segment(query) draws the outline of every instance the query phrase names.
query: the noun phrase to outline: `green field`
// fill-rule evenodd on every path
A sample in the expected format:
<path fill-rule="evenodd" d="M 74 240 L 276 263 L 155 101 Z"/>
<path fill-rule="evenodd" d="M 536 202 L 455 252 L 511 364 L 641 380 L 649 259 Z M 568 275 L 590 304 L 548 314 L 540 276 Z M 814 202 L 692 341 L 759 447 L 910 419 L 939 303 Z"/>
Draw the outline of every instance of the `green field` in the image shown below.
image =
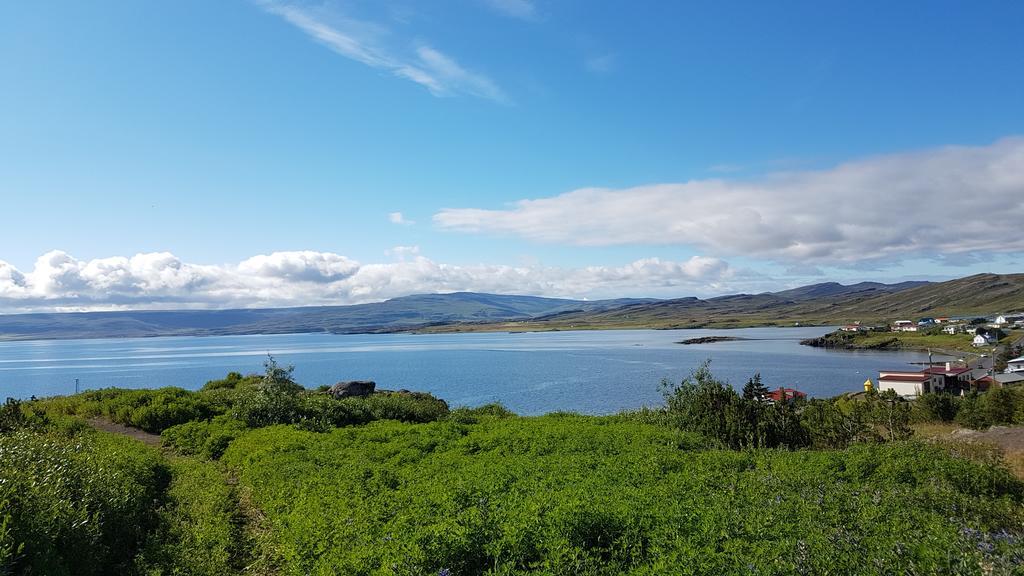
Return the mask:
<path fill-rule="evenodd" d="M 498 406 L 454 409 L 424 394 L 386 394 L 340 399 L 293 384 L 288 371 L 268 362 L 267 375 L 214 380 L 197 393 L 180 390 L 108 390 L 2 406 L 0 416 L 0 574 L 278 575 L 751 574 L 1015 574 L 1024 559 L 1024 485 L 993 450 L 970 444 L 913 440 L 911 425 L 938 427 L 949 421 L 978 428 L 1024 422 L 1024 392 L 1001 390 L 959 398 L 935 396 L 912 405 L 887 394 L 773 405 L 759 401 L 757 380 L 749 381 L 742 394 L 714 378 L 705 366 L 681 383 L 665 383 L 665 407 L 610 416 L 553 415 L 521 418 Z M 94 429 L 86 421 L 97 418 L 162 432 L 163 450 Z"/>

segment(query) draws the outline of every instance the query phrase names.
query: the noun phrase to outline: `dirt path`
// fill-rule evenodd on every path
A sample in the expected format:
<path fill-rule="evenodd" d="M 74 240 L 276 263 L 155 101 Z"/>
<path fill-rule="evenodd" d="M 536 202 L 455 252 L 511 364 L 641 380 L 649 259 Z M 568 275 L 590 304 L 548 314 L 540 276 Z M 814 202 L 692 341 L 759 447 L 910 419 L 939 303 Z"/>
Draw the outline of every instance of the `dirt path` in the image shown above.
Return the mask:
<path fill-rule="evenodd" d="M 161 436 L 146 432 L 140 429 L 121 425 L 102 418 L 94 418 L 87 421 L 91 426 L 99 430 L 131 437 L 153 447 L 161 448 Z"/>

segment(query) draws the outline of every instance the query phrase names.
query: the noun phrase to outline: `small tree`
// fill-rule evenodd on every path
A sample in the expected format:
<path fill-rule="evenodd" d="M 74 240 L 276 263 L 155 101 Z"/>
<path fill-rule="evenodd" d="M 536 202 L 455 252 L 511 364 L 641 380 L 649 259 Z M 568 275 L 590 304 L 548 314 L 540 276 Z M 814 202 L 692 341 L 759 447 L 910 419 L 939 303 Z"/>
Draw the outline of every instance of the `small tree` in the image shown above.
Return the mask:
<path fill-rule="evenodd" d="M 874 413 L 874 423 L 880 425 L 886 430 L 886 440 L 893 441 L 906 439 L 913 435 L 913 430 L 909 427 L 910 417 L 910 406 L 904 399 L 893 390 L 889 389 L 877 394 L 877 398 Z"/>
<path fill-rule="evenodd" d="M 768 391 L 767 387 L 762 384 L 760 373 L 759 372 L 754 374 L 743 387 L 742 395 L 744 399 L 751 400 L 759 400 L 763 398 Z"/>
<path fill-rule="evenodd" d="M 295 382 L 292 377 L 294 366 L 281 367 L 270 354 L 264 363 L 265 373 L 257 386 L 242 393 L 233 406 L 233 415 L 244 422 L 250 427 L 259 427 L 280 424 L 294 423 L 301 419 L 299 395 L 305 389 Z"/>
<path fill-rule="evenodd" d="M 295 382 L 293 378 L 294 366 L 290 365 L 282 367 L 278 364 L 273 356 L 268 353 L 267 359 L 264 363 L 265 372 L 262 378 L 261 387 L 269 389 L 279 389 L 283 391 L 294 393 L 302 391 L 303 387 Z"/>

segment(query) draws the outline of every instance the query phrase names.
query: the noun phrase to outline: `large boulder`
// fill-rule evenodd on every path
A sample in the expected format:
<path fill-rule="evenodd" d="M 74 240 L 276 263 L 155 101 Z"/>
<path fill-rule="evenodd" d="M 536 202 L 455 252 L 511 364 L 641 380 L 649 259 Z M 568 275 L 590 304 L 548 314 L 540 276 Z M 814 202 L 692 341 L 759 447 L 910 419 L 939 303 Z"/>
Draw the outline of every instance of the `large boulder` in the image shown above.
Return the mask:
<path fill-rule="evenodd" d="M 367 396 L 373 394 L 375 390 L 375 382 L 371 381 L 344 381 L 334 384 L 327 392 L 338 398 L 351 397 L 358 397 Z"/>

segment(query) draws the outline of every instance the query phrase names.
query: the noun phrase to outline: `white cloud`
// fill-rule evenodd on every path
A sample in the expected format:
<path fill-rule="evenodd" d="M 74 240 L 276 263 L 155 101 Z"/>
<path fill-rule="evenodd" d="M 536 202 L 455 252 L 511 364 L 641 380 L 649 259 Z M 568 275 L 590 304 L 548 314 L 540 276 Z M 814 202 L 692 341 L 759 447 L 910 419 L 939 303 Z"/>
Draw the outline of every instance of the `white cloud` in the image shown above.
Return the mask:
<path fill-rule="evenodd" d="M 388 214 L 389 221 L 394 224 L 405 225 L 410 225 L 415 224 L 415 221 L 409 220 L 405 218 L 402 212 L 392 212 Z"/>
<path fill-rule="evenodd" d="M 269 255 L 258 255 L 241 262 L 237 270 L 244 275 L 292 281 L 300 281 L 326 283 L 345 279 L 358 271 L 360 265 L 356 262 L 338 254 L 310 251 L 300 251 L 296 252 L 276 252 Z"/>
<path fill-rule="evenodd" d="M 678 263 L 649 257 L 623 266 L 594 266 L 579 268 L 495 265 L 455 265 L 439 263 L 420 255 L 417 246 L 396 247 L 389 251 L 397 259 L 389 263 L 360 264 L 339 254 L 312 251 L 282 252 L 254 256 L 236 264 L 214 266 L 185 263 L 168 252 L 81 261 L 62 251 L 52 251 L 38 258 L 32 271 L 25 273 L 0 260 L 0 312 L 124 309 L 220 308 L 352 304 L 386 299 L 416 293 L 471 291 L 588 298 L 628 295 L 708 295 L 758 286 L 763 279 L 736 271 L 720 259 L 696 256 Z"/>
<path fill-rule="evenodd" d="M 695 246 L 715 254 L 753 256 L 785 263 L 849 265 L 866 262 L 891 262 L 914 256 L 935 257 L 954 254 L 1024 252 L 1024 238 L 1018 226 L 1024 219 L 1024 138 L 1008 138 L 984 147 L 952 147 L 875 157 L 843 164 L 827 170 L 782 172 L 751 180 L 714 179 L 616 189 L 586 188 L 553 197 L 518 201 L 509 208 L 496 210 L 471 208 L 443 209 L 434 216 L 435 223 L 445 230 L 518 235 L 535 241 L 593 246 L 630 244 Z"/>
<path fill-rule="evenodd" d="M 317 7 L 276 0 L 263 0 L 259 4 L 268 12 L 279 16 L 334 52 L 340 55 L 373 68 L 388 71 L 394 75 L 424 86 L 435 96 L 471 95 L 507 104 L 511 100 L 496 83 L 484 75 L 467 70 L 451 57 L 422 42 L 415 45 L 404 44 L 387 28 L 379 24 L 352 18 L 326 5 Z"/>

